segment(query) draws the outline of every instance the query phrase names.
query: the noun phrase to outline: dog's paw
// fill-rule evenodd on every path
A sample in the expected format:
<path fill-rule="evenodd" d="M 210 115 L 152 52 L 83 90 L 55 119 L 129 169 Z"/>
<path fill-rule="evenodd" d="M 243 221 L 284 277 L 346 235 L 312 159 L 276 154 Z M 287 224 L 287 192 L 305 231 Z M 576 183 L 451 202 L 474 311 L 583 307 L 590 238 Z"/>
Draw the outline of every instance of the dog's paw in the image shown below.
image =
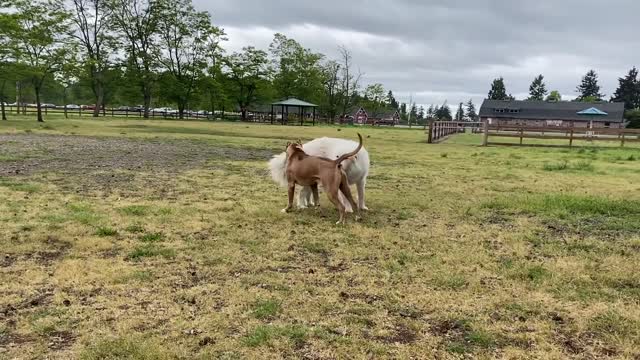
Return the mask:
<path fill-rule="evenodd" d="M 345 208 L 345 212 L 348 213 L 352 213 L 354 212 L 352 208 Z"/>
<path fill-rule="evenodd" d="M 290 209 L 289 208 L 285 208 L 281 210 L 281 213 L 288 213 Z"/>
<path fill-rule="evenodd" d="M 363 206 L 359 209 L 366 211 L 370 211 L 370 209 L 368 207 L 364 206 Z"/>

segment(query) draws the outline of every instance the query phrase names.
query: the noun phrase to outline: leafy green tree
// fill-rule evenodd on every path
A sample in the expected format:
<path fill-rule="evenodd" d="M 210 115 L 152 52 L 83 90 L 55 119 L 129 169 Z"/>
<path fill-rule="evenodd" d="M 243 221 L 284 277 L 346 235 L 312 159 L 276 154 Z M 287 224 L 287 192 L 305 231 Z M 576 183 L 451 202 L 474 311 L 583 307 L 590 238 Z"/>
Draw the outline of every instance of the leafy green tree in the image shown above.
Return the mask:
<path fill-rule="evenodd" d="M 471 98 L 469 100 L 466 105 L 466 115 L 468 120 L 472 122 L 477 121 L 478 117 L 475 106 Z"/>
<path fill-rule="evenodd" d="M 640 107 L 640 82 L 638 79 L 638 71 L 634 66 L 624 78 L 619 78 L 619 85 L 611 99 L 612 102 L 624 102 L 626 110 L 632 110 Z"/>
<path fill-rule="evenodd" d="M 340 64 L 334 60 L 329 60 L 321 65 L 321 73 L 323 89 L 322 92 L 321 111 L 324 111 L 327 115 L 330 121 L 333 123 L 339 111 L 339 107 L 341 103 L 340 85 L 342 82 L 340 78 Z"/>
<path fill-rule="evenodd" d="M 537 101 L 543 101 L 548 92 L 547 91 L 543 75 L 539 74 L 533 81 L 529 88 L 529 92 L 530 96 L 529 96 L 528 100 Z"/>
<path fill-rule="evenodd" d="M 443 105 L 438 108 L 435 115 L 438 120 L 443 121 L 450 121 L 454 118 L 452 116 L 450 107 L 448 105 L 446 100 Z"/>
<path fill-rule="evenodd" d="M 156 69 L 159 65 L 157 59 L 161 56 L 157 54 L 158 49 L 157 42 L 158 23 L 160 16 L 160 8 L 154 0 L 109 0 L 108 5 L 110 9 L 113 28 L 121 38 L 124 46 L 125 63 L 127 67 L 126 75 L 130 82 L 137 85 L 141 92 L 144 110 L 144 118 L 148 118 L 152 95 L 157 79 Z"/>
<path fill-rule="evenodd" d="M 194 93 L 201 77 L 203 76 L 209 60 L 215 53 L 220 51 L 219 43 L 225 39 L 223 30 L 212 25 L 209 13 L 196 11 L 191 0 L 160 0 L 154 5 L 159 7 L 157 24 L 158 32 L 158 42 L 154 45 L 158 47 L 154 52 L 159 56 L 158 61 L 164 70 L 163 78 L 162 95 L 166 100 L 177 104 L 179 117 L 183 120 L 185 110 L 194 97 Z"/>
<path fill-rule="evenodd" d="M 41 94 L 45 81 L 52 78 L 53 73 L 58 70 L 69 52 L 66 42 L 66 35 L 69 31 L 69 15 L 65 10 L 61 0 L 12 0 L 11 5 L 16 10 L 15 17 L 17 27 L 10 30 L 9 48 L 14 58 L 28 69 L 27 77 L 33 86 L 35 93 L 37 109 L 37 122 L 43 122 L 41 102 Z"/>
<path fill-rule="evenodd" d="M 284 34 L 276 33 L 269 49 L 271 54 L 273 67 L 275 71 L 273 81 L 273 86 L 277 96 L 281 98 L 298 97 L 309 101 L 318 102 L 321 96 L 323 85 L 323 70 L 321 66 L 323 55 L 304 48 L 297 41 L 287 38 Z"/>
<path fill-rule="evenodd" d="M 577 88 L 577 92 L 579 93 L 578 100 L 579 101 L 587 102 L 592 101 L 602 101 L 604 95 L 600 93 L 600 87 L 598 83 L 598 77 L 597 73 L 593 70 L 589 70 L 586 75 L 582 79 L 581 84 Z"/>
<path fill-rule="evenodd" d="M 507 95 L 503 77 L 498 78 L 494 79 L 492 84 L 491 89 L 488 94 L 488 99 L 493 100 L 509 100 L 510 96 L 511 95 Z"/>
<path fill-rule="evenodd" d="M 247 119 L 247 112 L 250 105 L 255 103 L 258 98 L 260 88 L 267 86 L 269 73 L 267 53 L 261 50 L 258 50 L 253 47 L 245 47 L 242 52 L 232 54 L 225 59 L 225 65 L 227 73 L 231 81 L 230 95 L 235 101 L 240 109 L 243 121 Z"/>
<path fill-rule="evenodd" d="M 630 110 L 625 113 L 625 118 L 628 122 L 628 128 L 633 128 L 640 129 L 640 109 L 632 109 L 634 110 Z"/>
<path fill-rule="evenodd" d="M 550 94 L 546 97 L 546 101 L 557 102 L 562 101 L 562 97 L 559 91 L 558 90 L 554 90 L 550 92 Z"/>
<path fill-rule="evenodd" d="M 79 45 L 80 59 L 93 92 L 95 107 L 92 115 L 97 118 L 101 109 L 105 104 L 105 74 L 111 65 L 110 61 L 116 46 L 116 38 L 112 35 L 111 12 L 106 0 L 72 0 L 73 8 L 71 12 L 71 18 L 75 26 L 70 32 L 70 36 L 76 40 Z"/>
<path fill-rule="evenodd" d="M 401 102 L 399 111 L 401 120 L 407 120 L 408 118 L 407 105 L 406 103 L 402 103 Z"/>

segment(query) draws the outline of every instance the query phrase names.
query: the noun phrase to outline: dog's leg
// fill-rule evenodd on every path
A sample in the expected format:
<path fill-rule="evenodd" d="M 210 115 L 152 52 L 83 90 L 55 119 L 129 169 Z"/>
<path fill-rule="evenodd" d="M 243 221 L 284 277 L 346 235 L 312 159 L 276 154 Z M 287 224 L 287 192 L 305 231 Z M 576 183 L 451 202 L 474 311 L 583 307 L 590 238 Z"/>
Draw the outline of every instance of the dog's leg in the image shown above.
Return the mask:
<path fill-rule="evenodd" d="M 342 180 L 340 184 L 340 189 L 348 200 L 351 205 L 355 210 L 356 214 L 356 221 L 360 219 L 360 210 L 358 205 L 353 198 L 346 176 L 346 175 L 342 174 Z"/>
<path fill-rule="evenodd" d="M 308 207 L 309 205 L 310 207 L 311 197 L 311 189 L 307 186 L 303 186 L 299 194 L 298 195 L 298 199 L 297 203 L 299 208 L 303 209 Z"/>
<path fill-rule="evenodd" d="M 294 182 L 290 182 L 288 186 L 288 205 L 286 208 L 282 209 L 282 212 L 285 213 L 289 211 L 293 208 L 293 203 L 295 192 L 295 184 Z"/>
<path fill-rule="evenodd" d="M 370 210 L 366 207 L 365 202 L 365 189 L 366 179 L 364 178 L 359 181 L 356 184 L 358 195 L 358 203 L 360 210 L 366 210 L 364 211 Z"/>
<path fill-rule="evenodd" d="M 330 188 L 330 187 L 325 186 L 325 190 L 330 201 L 335 205 L 339 212 L 340 216 L 339 220 L 335 223 L 338 224 L 344 224 L 346 215 L 345 212 L 345 208 L 340 201 L 338 196 L 339 190 L 337 187 Z"/>
<path fill-rule="evenodd" d="M 313 196 L 313 204 L 315 207 L 319 207 L 320 205 L 319 199 L 318 184 L 316 183 L 311 186 L 311 188 Z"/>
<path fill-rule="evenodd" d="M 352 213 L 353 211 L 353 209 L 351 205 L 348 200 L 341 191 L 338 194 L 339 199 L 345 208 L 345 211 L 348 213 Z"/>

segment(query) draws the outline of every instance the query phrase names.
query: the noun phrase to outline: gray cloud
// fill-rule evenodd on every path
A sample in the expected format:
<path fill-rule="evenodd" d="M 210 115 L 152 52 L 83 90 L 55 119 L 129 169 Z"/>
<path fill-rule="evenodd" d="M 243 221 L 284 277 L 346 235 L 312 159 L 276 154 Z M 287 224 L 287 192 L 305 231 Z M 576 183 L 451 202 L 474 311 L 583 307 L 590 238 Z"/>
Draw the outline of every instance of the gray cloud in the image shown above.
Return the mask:
<path fill-rule="evenodd" d="M 446 99 L 452 104 L 472 98 L 478 103 L 486 95 L 493 77 L 504 76 L 508 91 L 519 97 L 526 96 L 530 82 L 539 73 L 545 75 L 548 88 L 559 90 L 566 99 L 576 97 L 575 88 L 586 71 L 594 67 L 599 74 L 603 92 L 610 96 L 617 85 L 617 78 L 623 75 L 640 60 L 640 45 L 637 39 L 637 15 L 640 11 L 640 3 L 632 0 L 593 1 L 565 0 L 514 1 L 500 0 L 449 0 L 423 1 L 417 0 L 373 1 L 213 0 L 194 0 L 197 8 L 210 11 L 216 23 L 226 29 L 230 39 L 226 46 L 231 52 L 249 44 L 266 49 L 275 32 L 281 32 L 308 47 L 332 57 L 337 57 L 337 46 L 342 43 L 352 50 L 355 62 L 364 74 L 363 83 L 381 82 L 407 102 L 410 93 L 419 104 L 441 103 Z"/>

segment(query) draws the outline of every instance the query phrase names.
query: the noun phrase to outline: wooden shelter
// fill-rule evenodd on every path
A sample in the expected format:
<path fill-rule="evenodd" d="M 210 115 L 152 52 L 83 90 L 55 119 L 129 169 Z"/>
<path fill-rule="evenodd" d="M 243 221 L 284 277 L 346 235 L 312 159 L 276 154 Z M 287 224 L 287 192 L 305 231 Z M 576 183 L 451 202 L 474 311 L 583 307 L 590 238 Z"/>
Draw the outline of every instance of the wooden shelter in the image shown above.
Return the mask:
<path fill-rule="evenodd" d="M 281 123 L 284 125 L 288 120 L 289 108 L 297 109 L 300 117 L 300 125 L 304 125 L 305 111 L 307 109 L 312 109 L 312 117 L 313 125 L 315 125 L 316 111 L 317 105 L 294 98 L 289 98 L 282 101 L 276 102 L 271 104 L 271 122 L 273 125 L 275 118 L 275 108 L 280 107 L 282 111 Z"/>

